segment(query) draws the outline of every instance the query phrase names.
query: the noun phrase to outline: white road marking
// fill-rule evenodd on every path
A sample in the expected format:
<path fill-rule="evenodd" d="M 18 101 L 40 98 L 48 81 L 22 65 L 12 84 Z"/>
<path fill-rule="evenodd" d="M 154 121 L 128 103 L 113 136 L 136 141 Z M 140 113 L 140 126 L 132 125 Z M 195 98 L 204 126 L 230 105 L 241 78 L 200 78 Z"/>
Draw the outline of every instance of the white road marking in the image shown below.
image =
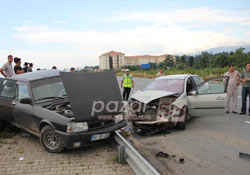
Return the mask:
<path fill-rule="evenodd" d="M 250 124 L 250 121 L 246 121 L 244 122 Z"/>

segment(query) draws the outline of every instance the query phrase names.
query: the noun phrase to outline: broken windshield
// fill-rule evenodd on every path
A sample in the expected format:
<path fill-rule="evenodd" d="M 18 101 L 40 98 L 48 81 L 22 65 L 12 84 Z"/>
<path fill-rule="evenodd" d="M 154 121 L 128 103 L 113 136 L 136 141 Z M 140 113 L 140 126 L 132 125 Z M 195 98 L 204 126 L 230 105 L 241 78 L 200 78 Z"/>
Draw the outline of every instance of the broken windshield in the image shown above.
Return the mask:
<path fill-rule="evenodd" d="M 159 80 L 155 80 L 150 83 L 145 89 L 146 90 L 160 90 L 165 91 L 172 92 L 180 94 L 183 93 L 184 85 L 184 80 L 182 79 L 157 79 Z"/>

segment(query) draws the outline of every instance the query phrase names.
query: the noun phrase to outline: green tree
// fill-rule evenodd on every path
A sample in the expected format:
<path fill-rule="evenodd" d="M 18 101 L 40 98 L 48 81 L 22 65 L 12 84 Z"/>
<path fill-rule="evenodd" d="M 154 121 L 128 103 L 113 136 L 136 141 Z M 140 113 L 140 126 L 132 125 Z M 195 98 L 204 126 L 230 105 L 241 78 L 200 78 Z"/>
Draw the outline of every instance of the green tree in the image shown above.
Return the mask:
<path fill-rule="evenodd" d="M 198 54 L 197 64 L 196 62 L 196 68 L 200 69 L 203 68 L 209 67 L 210 59 L 212 56 L 210 53 L 206 52 L 202 52 L 199 56 Z"/>
<path fill-rule="evenodd" d="M 188 62 L 188 63 L 191 68 L 194 64 L 194 57 L 192 56 L 190 56 Z"/>

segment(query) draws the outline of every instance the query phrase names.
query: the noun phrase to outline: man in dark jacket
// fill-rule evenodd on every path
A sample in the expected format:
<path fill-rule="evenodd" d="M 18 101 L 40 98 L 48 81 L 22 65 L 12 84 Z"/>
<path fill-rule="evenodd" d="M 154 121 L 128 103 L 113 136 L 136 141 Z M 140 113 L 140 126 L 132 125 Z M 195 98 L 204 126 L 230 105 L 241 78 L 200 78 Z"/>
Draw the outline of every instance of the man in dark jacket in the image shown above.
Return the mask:
<path fill-rule="evenodd" d="M 24 73 L 27 73 L 29 63 L 25 62 L 24 65 L 23 69 Z"/>
<path fill-rule="evenodd" d="M 247 96 L 249 96 L 250 98 L 250 62 L 248 62 L 246 63 L 246 67 L 243 71 L 241 76 L 242 86 L 242 106 L 240 115 L 242 115 L 246 114 L 246 104 Z M 250 105 L 248 110 L 249 114 L 250 116 Z"/>
<path fill-rule="evenodd" d="M 14 70 L 15 74 L 20 74 L 24 73 L 24 72 L 21 66 L 20 67 L 21 63 L 21 58 L 19 58 L 15 57 L 14 60 L 14 62 L 17 64 L 14 66 Z"/>
<path fill-rule="evenodd" d="M 29 68 L 28 66 L 27 72 L 32 72 L 33 70 L 32 71 L 33 67 L 33 63 L 29 63 Z"/>

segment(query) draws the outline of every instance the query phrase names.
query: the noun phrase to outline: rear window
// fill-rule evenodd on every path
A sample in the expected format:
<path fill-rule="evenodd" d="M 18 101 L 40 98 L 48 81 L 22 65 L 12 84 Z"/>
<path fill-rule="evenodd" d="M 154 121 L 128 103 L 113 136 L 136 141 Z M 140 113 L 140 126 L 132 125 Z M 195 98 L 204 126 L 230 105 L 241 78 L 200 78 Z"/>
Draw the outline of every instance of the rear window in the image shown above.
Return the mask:
<path fill-rule="evenodd" d="M 15 93 L 16 82 L 15 80 L 1 79 L 0 80 L 0 96 L 2 97 L 13 98 Z"/>

